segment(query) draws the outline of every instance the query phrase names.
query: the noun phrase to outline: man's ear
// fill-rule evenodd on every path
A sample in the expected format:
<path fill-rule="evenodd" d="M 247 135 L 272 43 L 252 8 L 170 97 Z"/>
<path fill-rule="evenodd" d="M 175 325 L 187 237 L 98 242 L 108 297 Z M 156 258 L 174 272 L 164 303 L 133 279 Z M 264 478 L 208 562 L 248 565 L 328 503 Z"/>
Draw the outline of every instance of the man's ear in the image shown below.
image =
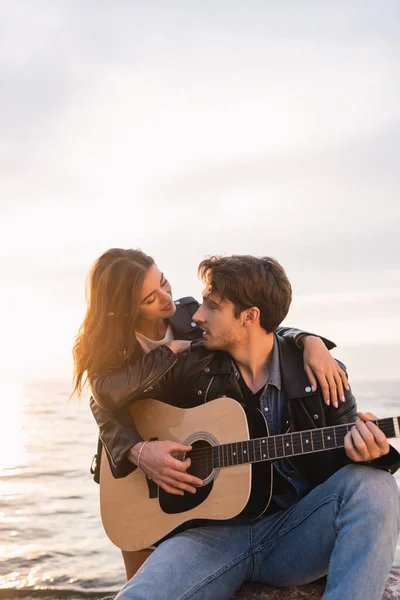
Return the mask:
<path fill-rule="evenodd" d="M 248 309 L 246 309 L 243 313 L 243 317 L 242 321 L 244 326 L 247 327 L 252 325 L 258 321 L 259 321 L 260 315 L 260 311 L 258 307 L 252 307 Z"/>

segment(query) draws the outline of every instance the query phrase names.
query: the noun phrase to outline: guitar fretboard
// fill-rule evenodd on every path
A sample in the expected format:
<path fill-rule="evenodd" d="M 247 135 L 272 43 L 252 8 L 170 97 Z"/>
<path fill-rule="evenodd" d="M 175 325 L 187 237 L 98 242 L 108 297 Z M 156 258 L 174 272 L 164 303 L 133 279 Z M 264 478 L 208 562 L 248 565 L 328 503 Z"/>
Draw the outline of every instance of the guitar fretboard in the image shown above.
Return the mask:
<path fill-rule="evenodd" d="M 212 464 L 214 468 L 271 460 L 344 447 L 344 438 L 354 425 L 354 423 L 340 425 L 260 438 L 234 443 L 212 446 Z M 400 437 L 399 417 L 392 417 L 372 421 L 383 431 L 386 437 Z"/>

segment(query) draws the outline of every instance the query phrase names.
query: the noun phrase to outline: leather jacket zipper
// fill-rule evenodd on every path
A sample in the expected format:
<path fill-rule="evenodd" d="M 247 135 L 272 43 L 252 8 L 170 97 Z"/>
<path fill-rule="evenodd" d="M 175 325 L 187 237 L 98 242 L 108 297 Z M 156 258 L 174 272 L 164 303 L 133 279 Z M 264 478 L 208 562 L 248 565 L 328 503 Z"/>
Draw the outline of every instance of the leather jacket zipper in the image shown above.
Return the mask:
<path fill-rule="evenodd" d="M 210 390 L 211 385 L 214 380 L 214 375 L 213 375 L 210 380 L 210 382 L 207 387 L 206 392 L 204 395 L 204 405 L 207 401 L 207 395 Z"/>
<path fill-rule="evenodd" d="M 214 379 L 214 376 L 212 376 L 206 390 L 204 399 L 204 403 L 208 402 L 207 401 L 207 395 L 209 391 L 211 386 Z"/>
<path fill-rule="evenodd" d="M 114 467 L 117 468 L 117 466 L 114 460 L 113 461 L 113 457 L 107 446 L 100 435 L 100 438 L 102 442 L 103 448 L 104 448 L 109 459 Z"/>
<path fill-rule="evenodd" d="M 145 389 L 143 389 L 144 394 L 145 393 L 151 389 L 154 384 L 158 383 L 159 380 L 175 365 L 178 360 L 178 359 L 177 355 L 173 355 L 175 356 L 170 358 L 172 358 L 171 363 L 168 364 L 147 383 Z"/>

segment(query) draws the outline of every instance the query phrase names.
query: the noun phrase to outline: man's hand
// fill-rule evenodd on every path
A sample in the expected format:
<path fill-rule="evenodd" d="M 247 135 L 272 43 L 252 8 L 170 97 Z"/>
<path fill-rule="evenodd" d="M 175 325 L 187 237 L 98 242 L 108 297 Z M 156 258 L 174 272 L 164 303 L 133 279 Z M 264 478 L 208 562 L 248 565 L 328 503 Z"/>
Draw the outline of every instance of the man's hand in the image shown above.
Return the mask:
<path fill-rule="evenodd" d="M 168 346 L 173 353 L 178 354 L 184 352 L 190 349 L 191 343 L 190 341 L 182 340 L 174 340 L 172 341 L 167 343 L 166 346 Z"/>
<path fill-rule="evenodd" d="M 192 446 L 186 446 L 180 443 L 169 441 L 153 441 L 145 444 L 140 456 L 140 468 L 158 485 L 168 493 L 176 495 L 184 495 L 184 490 L 193 494 L 197 491 L 194 486 L 201 486 L 204 482 L 195 476 L 189 475 L 186 471 L 190 466 L 191 462 L 188 457 L 183 461 L 174 458 L 171 454 L 174 452 L 181 452 L 185 453 L 191 450 Z M 139 442 L 129 450 L 128 459 L 136 465 L 138 454 L 143 442 Z"/>
<path fill-rule="evenodd" d="M 351 430 L 345 437 L 344 441 L 346 454 L 352 460 L 356 462 L 361 462 L 370 461 L 385 455 L 389 452 L 390 448 L 387 438 L 384 434 L 375 424 L 369 421 L 378 419 L 373 414 L 358 412 L 359 419 L 355 423 Z"/>
<path fill-rule="evenodd" d="M 303 355 L 304 363 L 304 367 L 313 390 L 317 390 L 317 379 L 320 385 L 324 400 L 327 405 L 331 403 L 337 408 L 339 399 L 343 402 L 345 401 L 344 388 L 350 390 L 346 375 L 328 351 L 323 341 L 318 337 L 307 335 L 300 338 L 304 349 Z"/>

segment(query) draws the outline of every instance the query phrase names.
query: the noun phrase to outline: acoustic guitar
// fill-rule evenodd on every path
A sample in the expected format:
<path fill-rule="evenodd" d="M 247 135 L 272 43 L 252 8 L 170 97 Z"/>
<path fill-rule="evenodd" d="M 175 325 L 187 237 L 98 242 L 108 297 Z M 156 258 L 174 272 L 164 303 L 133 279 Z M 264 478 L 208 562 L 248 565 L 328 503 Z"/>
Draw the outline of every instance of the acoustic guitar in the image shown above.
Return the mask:
<path fill-rule="evenodd" d="M 106 454 L 102 452 L 100 472 L 100 504 L 102 521 L 107 535 L 116 546 L 127 551 L 139 550 L 150 546 L 184 523 L 193 519 L 224 520 L 239 516 L 256 518 L 265 513 L 271 501 L 273 482 L 272 460 L 334 449 L 344 447 L 344 438 L 354 424 L 346 424 L 279 435 L 269 436 L 266 421 L 258 410 L 248 419 L 245 410 L 237 401 L 224 397 L 190 409 L 180 409 L 152 399 L 134 401 L 130 409 L 139 433 L 144 440 L 167 440 L 178 441 L 193 447 L 187 455 L 192 460 L 188 472 L 203 480 L 203 485 L 197 488 L 196 494 L 186 493 L 180 497 L 166 492 L 147 477 L 139 468 L 126 477 L 117 479 L 112 476 Z M 387 437 L 400 437 L 399 416 L 374 421 Z M 176 458 L 185 459 L 181 452 Z"/>

